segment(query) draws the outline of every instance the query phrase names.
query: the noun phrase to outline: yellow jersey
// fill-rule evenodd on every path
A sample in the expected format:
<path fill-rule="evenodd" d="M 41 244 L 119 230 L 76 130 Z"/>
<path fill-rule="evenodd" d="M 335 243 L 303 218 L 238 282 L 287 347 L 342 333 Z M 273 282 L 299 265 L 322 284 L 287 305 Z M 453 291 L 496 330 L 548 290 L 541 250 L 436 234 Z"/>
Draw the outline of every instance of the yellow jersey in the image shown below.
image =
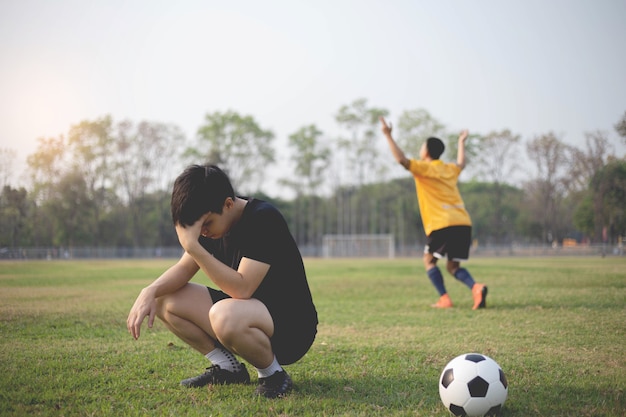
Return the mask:
<path fill-rule="evenodd" d="M 471 218 L 466 210 L 458 188 L 457 183 L 461 170 L 459 166 L 453 163 L 444 163 L 440 160 L 424 161 L 411 159 L 408 169 L 412 174 L 415 181 L 418 203 L 426 236 L 430 235 L 433 231 L 452 226 L 471 226 Z"/>

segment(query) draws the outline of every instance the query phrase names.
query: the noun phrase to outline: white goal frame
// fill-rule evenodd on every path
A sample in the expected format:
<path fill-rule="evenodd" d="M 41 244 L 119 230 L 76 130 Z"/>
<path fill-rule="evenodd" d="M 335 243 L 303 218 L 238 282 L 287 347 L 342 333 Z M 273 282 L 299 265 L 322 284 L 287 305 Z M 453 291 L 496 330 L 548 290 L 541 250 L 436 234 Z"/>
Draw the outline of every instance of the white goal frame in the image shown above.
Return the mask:
<path fill-rule="evenodd" d="M 323 235 L 322 252 L 324 258 L 395 258 L 395 243 L 393 234 L 336 234 L 334 235 Z"/>

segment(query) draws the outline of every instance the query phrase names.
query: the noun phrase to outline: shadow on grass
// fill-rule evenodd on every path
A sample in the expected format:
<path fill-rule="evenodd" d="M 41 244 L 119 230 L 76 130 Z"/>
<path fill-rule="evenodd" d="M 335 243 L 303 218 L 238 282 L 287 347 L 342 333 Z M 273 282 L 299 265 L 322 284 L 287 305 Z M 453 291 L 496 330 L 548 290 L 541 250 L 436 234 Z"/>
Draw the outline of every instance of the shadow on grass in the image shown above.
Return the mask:
<path fill-rule="evenodd" d="M 320 399 L 322 404 L 330 405 L 335 404 L 348 410 L 352 407 L 363 408 L 379 411 L 403 411 L 419 409 L 433 411 L 439 410 L 445 411 L 440 401 L 436 383 L 425 386 L 423 379 L 407 377 L 403 378 L 387 377 L 374 377 L 364 376 L 350 379 L 342 378 L 324 378 L 316 377 L 294 381 L 294 393 L 299 396 L 310 398 Z"/>
<path fill-rule="evenodd" d="M 584 301 L 577 300 L 569 303 L 560 302 L 558 303 L 554 303 L 547 301 L 522 300 L 518 301 L 508 302 L 499 301 L 488 306 L 488 308 L 479 310 L 477 312 L 503 311 L 524 310 L 528 311 L 555 310 L 571 309 L 573 311 L 580 309 L 599 310 L 597 311 L 617 310 L 616 304 L 599 299 L 589 299 Z"/>
<path fill-rule="evenodd" d="M 384 415 L 388 413 L 407 413 L 414 412 L 418 415 L 450 415 L 440 400 L 437 385 L 418 376 L 414 378 L 408 376 L 399 378 L 364 377 L 348 379 L 321 378 L 315 377 L 295 382 L 294 395 L 309 399 L 319 399 L 321 404 L 328 406 L 336 405 L 341 410 L 368 410 Z M 533 387 L 510 385 L 508 398 L 499 416 L 503 417 L 524 416 L 609 416 L 622 417 L 626 408 L 626 399 L 624 395 L 624 387 L 614 386 L 599 386 L 586 388 L 561 383 L 551 386 L 536 384 Z"/>

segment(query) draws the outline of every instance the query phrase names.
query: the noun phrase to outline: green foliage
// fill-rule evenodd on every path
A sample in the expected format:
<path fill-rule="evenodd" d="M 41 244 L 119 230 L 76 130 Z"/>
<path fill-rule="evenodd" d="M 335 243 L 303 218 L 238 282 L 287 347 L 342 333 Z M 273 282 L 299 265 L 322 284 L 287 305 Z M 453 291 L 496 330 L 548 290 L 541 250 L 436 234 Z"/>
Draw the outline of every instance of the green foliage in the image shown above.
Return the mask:
<path fill-rule="evenodd" d="M 301 128 L 296 132 L 289 136 L 288 145 L 293 150 L 295 166 L 294 171 L 295 175 L 293 179 L 284 180 L 285 184 L 293 188 L 297 195 L 303 194 L 308 195 L 313 195 L 324 181 L 325 172 L 330 162 L 330 149 L 320 141 L 323 134 L 315 125 L 310 125 Z"/>
<path fill-rule="evenodd" d="M 471 295 L 465 287 L 446 276 L 448 288 L 456 308 L 436 311 L 428 306 L 437 297 L 418 260 L 304 260 L 320 319 L 318 336 L 311 350 L 301 361 L 287 368 L 295 382 L 295 391 L 285 399 L 269 400 L 251 397 L 255 386 L 222 386 L 198 389 L 183 389 L 178 381 L 204 369 L 207 360 L 176 338 L 157 321 L 151 330 L 145 328 L 139 341 L 132 340 L 125 327 L 126 315 L 140 289 L 170 265 L 172 261 L 6 262 L 0 263 L 0 371 L 5 376 L 0 382 L 0 415 L 5 416 L 212 416 L 450 416 L 439 400 L 437 382 L 444 365 L 456 355 L 474 350 L 491 356 L 501 365 L 509 380 L 509 396 L 501 416 L 622 416 L 626 407 L 626 362 L 623 353 L 626 290 L 624 258 L 524 258 L 476 259 L 466 265 L 475 277 L 490 286 L 487 310 L 471 311 Z M 207 283 L 200 274 L 193 280 Z"/>
<path fill-rule="evenodd" d="M 440 122 L 434 118 L 424 109 L 406 110 L 400 116 L 398 120 L 397 138 L 397 142 L 408 157 L 419 159 L 420 148 L 427 138 L 432 136 L 444 139 L 445 133 L 445 126 Z M 454 155 L 448 149 L 447 156 Z"/>
<path fill-rule="evenodd" d="M 488 183 L 473 181 L 460 184 L 459 188 L 464 200 L 467 209 L 472 219 L 472 230 L 473 238 L 484 244 L 509 244 L 513 241 L 514 237 L 523 235 L 522 230 L 517 230 L 517 225 L 521 215 L 520 207 L 523 196 L 522 190 L 503 183 Z"/>
<path fill-rule="evenodd" d="M 615 129 L 617 132 L 621 137 L 623 142 L 626 143 L 626 111 L 615 125 Z"/>
<path fill-rule="evenodd" d="M 243 116 L 233 111 L 208 113 L 205 117 L 205 123 L 198 130 L 198 136 L 197 147 L 187 149 L 187 155 L 195 158 L 196 163 L 210 163 L 219 165 L 228 173 L 235 187 L 242 191 L 248 192 L 257 189 L 262 184 L 264 177 L 264 171 L 258 168 L 274 162 L 275 152 L 271 144 L 275 137 L 273 131 L 262 129 L 251 115 Z"/>
<path fill-rule="evenodd" d="M 68 137 L 40 138 L 36 152 L 28 157 L 29 173 L 32 189 L 27 199 L 34 207 L 30 216 L 21 216 L 18 221 L 32 223 L 31 234 L 24 239 L 31 244 L 44 246 L 59 245 L 67 247 L 82 245 L 96 246 L 105 244 L 111 246 L 123 241 L 128 245 L 145 245 L 142 221 L 146 213 L 142 204 L 150 193 L 159 193 L 174 174 L 171 170 L 172 160 L 178 159 L 180 142 L 185 138 L 177 127 L 158 123 L 121 121 L 115 124 L 109 115 L 93 121 L 85 120 L 70 128 Z M 12 247 L 20 246 L 20 242 L 13 242 Z M 111 219 L 115 219 L 118 223 L 111 226 Z"/>
<path fill-rule="evenodd" d="M 593 197 L 591 192 L 588 192 L 583 198 L 581 202 L 574 213 L 574 217 L 573 218 L 575 227 L 579 230 L 588 235 L 593 235 L 594 231 Z"/>
<path fill-rule="evenodd" d="M 341 154 L 339 161 L 340 167 L 347 166 L 349 175 L 339 179 L 341 183 L 335 185 L 339 187 L 347 184 L 360 186 L 377 180 L 386 172 L 385 164 L 382 164 L 378 147 L 373 145 L 379 135 L 379 118 L 388 116 L 388 110 L 369 106 L 365 97 L 353 101 L 350 105 L 342 105 L 335 115 L 335 120 L 340 128 L 344 131 L 337 139 L 337 147 Z"/>
<path fill-rule="evenodd" d="M 275 135 L 271 130 L 264 129 L 252 116 L 231 111 L 207 113 L 190 147 L 178 126 L 144 121 L 137 123 L 126 120 L 115 122 L 110 115 L 83 121 L 70 127 L 67 135 L 39 138 L 37 150 L 27 158 L 28 168 L 24 176 L 30 182 L 25 194 L 4 186 L 0 195 L 0 249 L 39 246 L 103 246 L 152 247 L 178 244 L 168 214 L 169 195 L 173 181 L 187 163 L 217 163 L 227 170 L 239 194 L 267 194 L 267 174 L 276 167 Z M 583 231 L 593 244 L 601 241 L 603 227 L 607 227 L 609 244 L 626 234 L 622 182 L 610 178 L 619 178 L 623 161 L 613 152 L 609 135 L 601 132 L 586 135 L 586 148 L 578 149 L 549 132 L 526 142 L 526 155 L 521 154 L 520 137 L 507 129 L 483 134 L 471 131 L 466 150 L 468 166 L 461 179 L 491 184 L 488 192 L 463 192 L 479 241 L 499 245 L 513 241 L 534 244 L 560 243 L 564 237 L 580 236 Z M 304 125 L 288 136 L 289 154 L 280 156 L 289 168 L 280 173 L 279 184 L 295 191 L 296 197 L 281 206 L 299 245 L 318 245 L 322 234 L 360 233 L 395 234 L 397 243 L 409 247 L 424 239 L 415 200 L 415 190 L 410 175 L 392 161 L 380 132 L 379 116 L 388 116 L 389 110 L 369 105 L 364 97 L 339 107 L 334 116 L 337 132 L 322 132 L 313 124 Z M 450 129 L 423 109 L 403 110 L 394 127 L 394 136 L 407 155 L 417 158 L 424 139 L 435 134 L 448 142 L 444 160 L 454 161 L 459 129 Z M 0 178 L 6 186 L 12 173 L 13 151 L 0 148 Z M 520 171 L 525 155 L 537 169 L 524 173 Z M 626 116 L 614 126 L 623 140 Z M 583 196 L 587 191 L 593 194 L 591 210 Z"/>
<path fill-rule="evenodd" d="M 28 198 L 28 194 L 25 188 L 15 189 L 5 184 L 0 195 L 0 233 L 0 247 L 7 246 L 13 247 L 18 245 L 27 243 L 26 237 L 28 236 L 29 226 L 27 220 L 30 216 L 32 212 L 32 205 Z"/>
<path fill-rule="evenodd" d="M 622 161 L 616 160 L 609 163 L 596 173 L 591 182 L 591 187 L 594 191 L 593 195 L 595 215 L 594 217 L 596 228 L 607 227 L 620 233 L 626 234 L 626 161 Z"/>

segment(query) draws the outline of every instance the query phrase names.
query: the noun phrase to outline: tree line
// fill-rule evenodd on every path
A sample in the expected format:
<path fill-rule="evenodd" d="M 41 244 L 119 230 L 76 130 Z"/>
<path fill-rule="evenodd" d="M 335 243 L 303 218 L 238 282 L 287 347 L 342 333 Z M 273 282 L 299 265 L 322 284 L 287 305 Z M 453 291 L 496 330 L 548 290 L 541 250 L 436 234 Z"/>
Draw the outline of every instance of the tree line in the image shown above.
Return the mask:
<path fill-rule="evenodd" d="M 336 131 L 325 133 L 314 124 L 304 125 L 287 137 L 286 156 L 278 156 L 274 131 L 262 127 L 254 117 L 230 110 L 207 113 L 194 138 L 186 138 L 177 125 L 152 122 L 114 121 L 110 115 L 72 125 L 67 134 L 39 138 L 36 151 L 27 158 L 26 186 L 12 186 L 14 149 L 0 149 L 0 248 L 37 247 L 169 247 L 178 245 L 169 210 L 171 184 L 177 175 L 190 163 L 215 163 L 227 171 L 239 193 L 271 201 L 282 210 L 300 246 L 318 248 L 324 234 L 393 234 L 398 245 L 413 246 L 424 239 L 413 180 L 407 172 L 393 162 L 380 133 L 379 117 L 389 117 L 388 109 L 372 106 L 364 98 L 340 107 L 334 115 Z M 615 242 L 626 233 L 626 156 L 616 154 L 617 140 L 626 145 L 626 112 L 610 132 L 587 132 L 584 147 L 573 146 L 551 131 L 528 139 L 507 130 L 471 134 L 466 150 L 468 166 L 461 177 L 460 189 L 473 221 L 473 235 L 482 245 L 505 245 L 514 243 L 559 244 L 566 238 L 581 242 Z M 443 159 L 455 161 L 457 134 L 422 109 L 404 111 L 394 124 L 394 136 L 408 155 L 419 156 L 419 147 L 428 136 L 439 136 L 447 144 Z M 280 184 L 292 197 L 272 195 L 267 188 L 267 174 L 273 169 L 281 169 Z"/>

